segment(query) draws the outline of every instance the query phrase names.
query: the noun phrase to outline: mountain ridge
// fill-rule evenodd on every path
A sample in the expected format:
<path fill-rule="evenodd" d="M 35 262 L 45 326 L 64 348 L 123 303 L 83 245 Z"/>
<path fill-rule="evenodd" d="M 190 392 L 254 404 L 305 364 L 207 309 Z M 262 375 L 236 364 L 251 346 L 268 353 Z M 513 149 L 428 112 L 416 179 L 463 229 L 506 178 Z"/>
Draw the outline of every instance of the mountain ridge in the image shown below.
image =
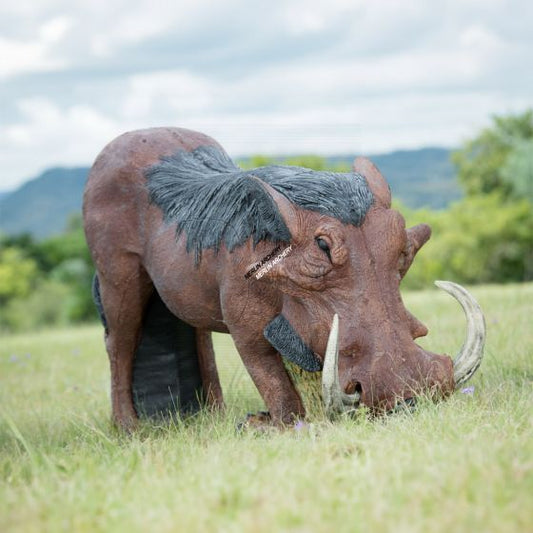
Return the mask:
<path fill-rule="evenodd" d="M 26 182 L 14 191 L 0 193 L 0 233 L 11 235 L 29 233 L 39 240 L 60 233 L 65 229 L 69 216 L 81 213 L 83 191 L 89 168 L 84 166 L 75 167 L 55 167 L 47 169 L 38 176 Z M 434 147 L 428 147 L 415 150 L 399 150 L 384 154 L 368 155 L 388 180 L 394 197 L 412 208 L 427 207 L 440 210 L 459 198 L 461 194 L 450 159 L 450 149 Z M 324 157 L 328 165 L 351 164 L 355 156 L 336 156 Z M 242 162 L 246 158 L 236 158 L 236 162 Z"/>

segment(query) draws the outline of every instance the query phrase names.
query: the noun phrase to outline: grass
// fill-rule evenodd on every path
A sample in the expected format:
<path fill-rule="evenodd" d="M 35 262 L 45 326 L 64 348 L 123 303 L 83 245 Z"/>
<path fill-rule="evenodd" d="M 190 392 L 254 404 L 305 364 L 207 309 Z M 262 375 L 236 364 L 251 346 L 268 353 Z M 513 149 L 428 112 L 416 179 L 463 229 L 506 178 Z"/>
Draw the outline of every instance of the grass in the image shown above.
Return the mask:
<path fill-rule="evenodd" d="M 146 424 L 131 438 L 118 433 L 109 422 L 109 374 L 99 326 L 7 336 L 0 342 L 0 531 L 40 532 L 45 531 L 160 531 L 300 531 L 491 532 L 531 531 L 533 524 L 533 433 L 532 428 L 533 338 L 532 317 L 533 284 L 472 288 L 486 314 L 489 337 L 483 366 L 470 384 L 475 386 L 474 395 L 458 393 L 440 405 L 423 401 L 416 412 L 370 421 L 361 416 L 332 423 L 318 420 L 300 431 L 236 434 L 235 425 L 247 411 L 261 409 L 262 402 L 242 367 L 228 336 L 214 336 L 228 407 L 226 414 L 203 413 L 191 420 L 163 425 Z M 432 291 L 406 294 L 408 308 L 429 326 L 431 334 L 423 343 L 434 351 L 453 353 L 461 345 L 465 320 L 450 296 Z"/>

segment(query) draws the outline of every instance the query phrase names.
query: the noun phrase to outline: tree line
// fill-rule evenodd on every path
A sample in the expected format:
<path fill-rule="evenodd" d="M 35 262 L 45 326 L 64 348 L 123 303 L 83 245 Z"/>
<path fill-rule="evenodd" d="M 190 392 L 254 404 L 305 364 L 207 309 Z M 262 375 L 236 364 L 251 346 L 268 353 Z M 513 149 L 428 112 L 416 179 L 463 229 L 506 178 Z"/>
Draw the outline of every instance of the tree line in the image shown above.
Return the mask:
<path fill-rule="evenodd" d="M 466 196 L 445 210 L 439 211 L 400 209 L 410 225 L 423 221 L 429 223 L 433 230 L 432 238 L 420 253 L 405 281 L 405 285 L 412 288 L 427 286 L 433 279 L 447 279 L 461 283 L 495 283 L 533 281 L 533 109 L 520 114 L 493 117 L 491 126 L 484 129 L 452 154 L 452 160 L 457 170 L 457 176 Z"/>

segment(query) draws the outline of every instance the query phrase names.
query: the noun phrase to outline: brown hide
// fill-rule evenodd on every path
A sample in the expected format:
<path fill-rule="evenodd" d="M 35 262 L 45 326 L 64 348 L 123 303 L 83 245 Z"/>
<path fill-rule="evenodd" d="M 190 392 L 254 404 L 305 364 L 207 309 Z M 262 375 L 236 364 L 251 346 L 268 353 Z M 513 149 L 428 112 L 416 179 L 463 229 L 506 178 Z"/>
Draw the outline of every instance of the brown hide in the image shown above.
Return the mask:
<path fill-rule="evenodd" d="M 445 395 L 454 389 L 452 359 L 424 351 L 413 342 L 428 330 L 404 308 L 398 286 L 419 248 L 429 238 L 430 230 L 425 224 L 406 231 L 404 219 L 390 207 L 390 191 L 384 178 L 368 160 L 357 159 L 354 170 L 365 176 L 374 195 L 374 204 L 359 227 L 298 207 L 267 184 L 260 182 L 274 199 L 292 235 L 291 252 L 260 279 L 244 277 L 248 269 L 272 251 L 273 243 L 262 241 L 254 248 L 250 239 L 230 253 L 223 244 L 219 252 L 204 250 L 198 266 L 185 248 L 185 234 L 176 239 L 176 226 L 164 223 L 161 210 L 149 202 L 144 171 L 162 158 L 182 149 L 189 151 L 205 144 L 222 148 L 212 139 L 200 133 L 175 128 L 156 128 L 124 134 L 108 145 L 97 158 L 88 178 L 83 207 L 86 235 L 100 281 L 100 291 L 107 324 L 106 345 L 111 365 L 113 417 L 120 426 L 131 429 L 138 418 L 132 403 L 132 373 L 134 353 L 140 336 L 144 309 L 155 287 L 170 312 L 196 329 L 204 388 L 211 393 L 210 403 L 223 403 L 212 350 L 204 338 L 209 330 L 230 333 L 246 367 L 263 398 L 275 423 L 287 423 L 305 414 L 302 401 L 286 371 L 279 354 L 263 335 L 264 328 L 281 313 L 320 361 L 323 357 L 333 314 L 340 315 L 340 346 L 339 369 L 341 385 L 346 391 L 361 390 L 363 403 L 376 410 L 389 409 L 398 401 L 429 389 Z"/>

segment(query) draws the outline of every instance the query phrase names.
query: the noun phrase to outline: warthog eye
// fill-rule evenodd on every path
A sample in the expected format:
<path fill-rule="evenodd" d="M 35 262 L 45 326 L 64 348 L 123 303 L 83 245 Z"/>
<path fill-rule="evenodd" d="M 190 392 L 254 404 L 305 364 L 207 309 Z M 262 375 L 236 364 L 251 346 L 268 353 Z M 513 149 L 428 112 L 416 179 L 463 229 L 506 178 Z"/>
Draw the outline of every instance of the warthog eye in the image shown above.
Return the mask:
<path fill-rule="evenodd" d="M 332 262 L 331 257 L 330 249 L 327 243 L 323 238 L 317 237 L 315 240 L 320 249 L 324 251 L 328 257 L 329 261 Z"/>

